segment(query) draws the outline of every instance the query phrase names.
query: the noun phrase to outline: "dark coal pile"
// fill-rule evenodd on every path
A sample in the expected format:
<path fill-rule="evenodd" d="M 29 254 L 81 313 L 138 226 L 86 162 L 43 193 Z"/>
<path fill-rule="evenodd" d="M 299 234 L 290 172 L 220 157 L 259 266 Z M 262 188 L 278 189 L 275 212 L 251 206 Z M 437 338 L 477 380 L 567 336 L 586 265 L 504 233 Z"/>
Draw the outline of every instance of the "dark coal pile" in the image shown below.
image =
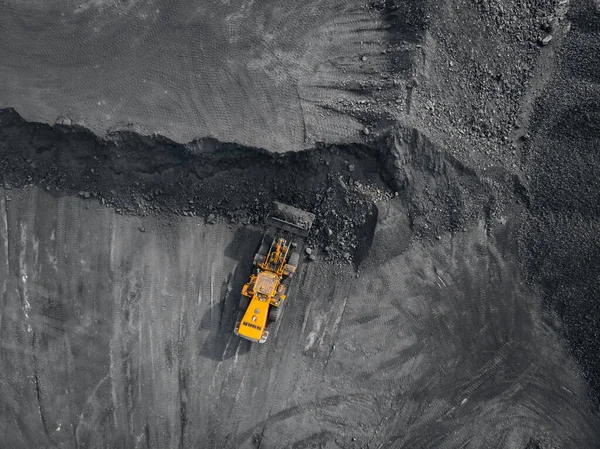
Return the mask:
<path fill-rule="evenodd" d="M 221 217 L 233 223 L 260 225 L 268 213 L 272 201 L 277 200 L 314 212 L 317 218 L 308 244 L 320 245 L 327 257 L 359 263 L 366 253 L 376 220 L 375 204 L 398 196 L 406 202 L 415 232 L 421 237 L 432 238 L 446 231 L 460 231 L 480 216 L 492 216 L 512 195 L 512 177 L 502 171 L 481 182 L 477 173 L 463 166 L 415 130 L 392 128 L 372 139 L 368 144 L 320 145 L 312 150 L 281 154 L 208 139 L 181 145 L 160 136 L 142 136 L 129 132 L 118 132 L 105 139 L 99 138 L 84 128 L 67 125 L 49 125 L 25 122 L 14 110 L 6 109 L 0 117 L 0 162 L 4 186 L 17 188 L 29 184 L 36 184 L 57 195 L 76 194 L 114 208 L 117 213 L 141 215 L 165 215 L 200 216 L 210 223 Z"/>
<path fill-rule="evenodd" d="M 314 212 L 317 217 L 311 243 L 320 243 L 329 255 L 351 260 L 362 238 L 369 233 L 362 228 L 374 226 L 374 203 L 394 195 L 381 176 L 382 163 L 373 149 L 363 145 L 325 146 L 309 151 L 277 155 L 263 150 L 209 140 L 196 141 L 187 145 L 181 145 L 159 136 L 147 137 L 120 131 L 104 141 L 83 128 L 61 125 L 51 126 L 23 121 L 13 110 L 4 110 L 0 119 L 2 180 L 5 186 L 17 188 L 29 184 L 37 184 L 58 195 L 76 194 L 114 208 L 117 213 L 141 215 L 162 215 L 201 216 L 210 224 L 220 217 L 232 223 L 261 225 L 275 199 Z"/>

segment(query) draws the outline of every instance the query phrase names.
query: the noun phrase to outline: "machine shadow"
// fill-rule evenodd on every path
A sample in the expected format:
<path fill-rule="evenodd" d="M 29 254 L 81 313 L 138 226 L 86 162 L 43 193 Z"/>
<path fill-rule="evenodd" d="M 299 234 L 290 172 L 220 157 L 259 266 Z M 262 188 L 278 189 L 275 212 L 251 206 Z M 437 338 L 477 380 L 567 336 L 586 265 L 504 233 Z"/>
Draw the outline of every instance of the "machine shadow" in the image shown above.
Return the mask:
<path fill-rule="evenodd" d="M 236 355 L 244 355 L 250 350 L 252 343 L 237 336 L 232 332 L 239 314 L 238 308 L 242 287 L 247 281 L 252 271 L 252 260 L 260 244 L 263 235 L 261 231 L 247 227 L 242 227 L 237 230 L 231 243 L 226 247 L 224 255 L 238 262 L 234 271 L 228 274 L 227 278 L 223 280 L 221 297 L 209 309 L 202 318 L 199 325 L 202 330 L 208 330 L 209 334 L 200 350 L 200 355 L 218 361 L 224 361 Z"/>

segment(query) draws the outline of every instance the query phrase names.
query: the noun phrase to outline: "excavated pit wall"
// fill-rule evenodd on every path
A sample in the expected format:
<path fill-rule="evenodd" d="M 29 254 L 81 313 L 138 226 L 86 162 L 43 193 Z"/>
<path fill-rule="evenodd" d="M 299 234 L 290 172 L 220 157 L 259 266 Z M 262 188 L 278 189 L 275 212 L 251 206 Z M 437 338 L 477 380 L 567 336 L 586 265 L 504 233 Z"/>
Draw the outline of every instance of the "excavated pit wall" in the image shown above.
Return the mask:
<path fill-rule="evenodd" d="M 118 132 L 103 140 L 80 126 L 50 125 L 26 122 L 12 109 L 0 111 L 0 152 L 1 180 L 5 186 L 18 188 L 28 184 L 38 185 L 55 195 L 76 194 L 112 207 L 119 213 L 142 215 L 174 214 L 204 217 L 209 222 L 222 215 L 232 222 L 257 225 L 262 223 L 274 199 L 317 213 L 315 228 L 309 243 L 321 245 L 330 257 L 352 260 L 357 266 L 367 253 L 376 220 L 376 204 L 399 196 L 406 204 L 411 225 L 419 236 L 432 237 L 447 231 L 460 231 L 481 217 L 489 218 L 495 213 L 499 213 L 512 195 L 513 176 L 501 171 L 488 179 L 465 167 L 415 129 L 391 128 L 364 144 L 320 145 L 312 150 L 282 154 L 275 154 L 259 149 L 205 139 L 182 145 L 160 136 L 142 136 L 129 132 Z"/>

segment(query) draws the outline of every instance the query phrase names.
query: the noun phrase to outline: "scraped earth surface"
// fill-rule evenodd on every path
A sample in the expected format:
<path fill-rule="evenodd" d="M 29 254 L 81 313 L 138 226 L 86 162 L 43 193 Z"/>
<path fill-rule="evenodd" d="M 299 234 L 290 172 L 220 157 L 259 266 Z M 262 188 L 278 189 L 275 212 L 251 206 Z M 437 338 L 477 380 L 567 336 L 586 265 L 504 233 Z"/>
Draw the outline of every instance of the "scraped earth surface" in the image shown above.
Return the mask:
<path fill-rule="evenodd" d="M 2 192 L 3 260 L 2 354 L 5 360 L 2 382 L 13 387 L 3 393 L 3 440 L 7 447 L 54 445 L 70 447 L 255 447 L 449 447 L 498 445 L 524 448 L 530 440 L 548 441 L 560 448 L 571 444 L 588 448 L 597 436 L 598 422 L 587 401 L 584 384 L 552 328 L 542 320 L 539 297 L 521 283 L 511 252 L 502 251 L 513 225 L 496 223 L 492 239 L 481 222 L 460 235 L 446 235 L 436 246 L 409 243 L 409 235 L 398 235 L 398 224 L 404 222 L 399 201 L 389 203 L 382 212 L 372 251 L 358 276 L 352 268 L 324 262 L 303 263 L 286 314 L 267 345 L 255 345 L 232 335 L 240 288 L 251 268 L 248 263 L 260 241 L 260 233 L 222 223 L 207 226 L 190 217 L 169 226 L 160 219 L 118 216 L 102 206 L 71 197 L 55 199 L 34 186 L 18 192 Z M 389 254 L 391 240 L 406 248 L 399 254 Z M 95 223 L 92 229 L 80 226 L 81 222 Z"/>
<path fill-rule="evenodd" d="M 369 4 L 324 2 L 280 3 L 97 2 L 6 2 L 1 27 L 0 124 L 0 447 L 427 448 L 596 448 L 600 439 L 600 342 L 598 208 L 598 60 L 595 50 L 600 34 L 600 10 L 596 1 L 450 1 L 440 2 L 381 1 Z M 263 232 L 262 222 L 273 199 L 315 212 L 318 217 L 304 255 L 284 315 L 263 346 L 233 336 L 240 292 Z"/>
<path fill-rule="evenodd" d="M 379 71 L 387 70 L 387 57 L 380 52 L 387 48 L 386 23 L 377 10 L 360 1 L 306 1 L 293 4 L 287 1 L 256 2 L 252 0 L 213 2 L 170 1 L 162 0 L 23 2 L 13 0 L 4 3 L 0 26 L 1 33 L 0 106 L 16 107 L 29 119 L 52 122 L 67 120 L 83 124 L 103 135 L 107 129 L 130 129 L 149 134 L 156 132 L 182 142 L 205 136 L 281 151 L 305 148 L 316 141 L 355 140 L 363 126 L 357 119 L 322 107 L 343 98 L 356 102 L 362 98 L 345 85 L 357 90 Z M 405 48 L 395 50 L 399 66 L 410 69 L 412 42 Z M 416 14 L 398 16 L 398 21 L 410 23 Z"/>

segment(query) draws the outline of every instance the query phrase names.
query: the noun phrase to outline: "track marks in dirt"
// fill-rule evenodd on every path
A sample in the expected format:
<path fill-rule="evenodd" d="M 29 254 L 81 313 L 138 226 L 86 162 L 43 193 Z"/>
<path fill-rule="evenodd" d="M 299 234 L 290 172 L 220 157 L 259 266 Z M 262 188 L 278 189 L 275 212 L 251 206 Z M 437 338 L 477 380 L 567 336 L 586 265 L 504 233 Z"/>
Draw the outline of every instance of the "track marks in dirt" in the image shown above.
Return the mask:
<path fill-rule="evenodd" d="M 22 401 L 14 403 L 9 415 L 29 417 L 34 428 L 20 436 L 21 442 L 11 440 L 10 446 L 17 447 L 27 441 L 32 444 L 71 444 L 75 438 L 78 415 L 75 408 L 84 401 L 85 386 L 97 383 L 96 377 L 102 369 L 96 365 L 90 366 L 75 356 L 84 348 L 89 357 L 95 360 L 104 360 L 104 338 L 94 338 L 102 325 L 78 314 L 87 306 L 80 306 L 87 292 L 76 286 L 73 292 L 66 288 L 69 282 L 63 282 L 60 294 L 55 287 L 59 284 L 57 267 L 61 259 L 55 256 L 57 249 L 64 251 L 65 240 L 56 234 L 56 201 L 40 191 L 34 193 L 27 189 L 19 192 L 3 189 L 2 194 L 6 202 L 6 236 L 10 244 L 7 248 L 6 258 L 13 261 L 1 277 L 6 280 L 6 290 L 2 295 L 2 324 L 0 328 L 2 341 L 13 341 L 11 345 L 3 345 L 3 364 L 13 367 L 8 373 L 14 386 L 4 396 L 10 404 L 14 395 L 21 396 Z M 32 396 L 18 384 L 18 377 L 37 380 L 28 385 L 32 387 L 38 383 L 39 401 Z M 36 422 L 26 409 L 37 402 L 44 424 L 41 434 L 35 429 Z M 87 273 L 93 292 L 101 292 L 93 282 L 94 276 Z M 72 388 L 75 371 L 81 390 Z M 81 267 L 81 256 L 78 251 L 73 262 Z M 56 388 L 56 383 L 65 382 L 65 387 Z M 40 435 L 47 435 L 46 443 Z M 80 296 L 76 302 L 72 295 Z M 38 213 L 46 216 L 40 220 Z"/>
<path fill-rule="evenodd" d="M 338 370 L 330 374 L 344 377 L 345 372 L 358 372 L 353 381 L 372 385 L 372 393 L 393 391 L 397 404 L 381 413 L 388 418 L 377 439 L 385 447 L 460 447 L 465 444 L 525 445 L 530 438 L 549 431 L 560 445 L 567 434 L 576 436 L 580 431 L 573 427 L 575 422 L 586 422 L 586 430 L 579 435 L 584 446 L 594 440 L 598 422 L 579 408 L 578 399 L 566 396 L 551 386 L 557 377 L 585 392 L 584 384 L 561 365 L 567 356 L 556 337 L 540 321 L 540 303 L 519 281 L 515 265 L 489 241 L 486 228 L 482 225 L 466 234 L 449 235 L 433 246 L 414 246 L 402 256 L 391 259 L 382 269 L 362 270 L 360 278 L 370 279 L 349 298 L 348 324 L 340 335 L 336 350 L 340 351 Z M 411 400 L 418 406 L 412 413 L 400 412 Z M 378 301 L 361 305 L 357 298 L 375 297 Z M 521 422 L 516 428 L 513 413 L 517 413 Z M 560 412 L 551 412 L 558 402 L 562 404 Z M 558 423 L 543 416 L 560 416 Z M 458 434 L 448 429 L 456 427 L 464 429 Z M 394 429 L 406 429 L 399 436 Z"/>
<path fill-rule="evenodd" d="M 238 447 L 243 443 L 250 439 L 254 435 L 258 429 L 262 429 L 287 420 L 291 418 L 295 418 L 304 414 L 312 414 L 321 409 L 339 406 L 355 399 L 359 399 L 364 396 L 355 393 L 355 395 L 331 396 L 326 397 L 313 401 L 299 404 L 285 409 L 273 414 L 266 420 L 257 424 L 256 426 L 240 433 L 236 438 L 235 443 L 232 447 Z M 317 420 L 311 417 L 308 422 L 302 423 L 302 427 L 307 430 L 311 423 L 316 424 Z M 280 438 L 284 435 L 279 434 L 279 437 L 273 438 L 271 442 L 274 444 L 281 442 Z M 292 440 L 298 437 L 294 435 L 290 435 L 291 438 L 286 438 L 286 440 Z M 262 434 L 264 438 L 264 430 Z"/>
<path fill-rule="evenodd" d="M 33 328 L 46 334 L 48 345 L 68 344 L 73 355 L 66 357 L 67 365 L 78 372 L 77 388 L 65 395 L 56 394 L 70 378 L 53 366 L 40 338 L 36 351 L 39 378 L 49 433 L 58 444 L 126 444 L 156 447 L 202 444 L 208 447 L 248 447 L 261 441 L 264 448 L 279 443 L 291 446 L 312 440 L 369 447 L 395 447 L 404 444 L 458 448 L 471 439 L 472 444 L 516 444 L 546 431 L 560 444 L 563 437 L 593 442 L 595 423 L 587 412 L 583 385 L 573 375 L 553 335 L 536 317 L 536 300 L 521 287 L 504 253 L 493 251 L 485 225 L 466 233 L 444 236 L 437 244 L 413 243 L 402 255 L 377 254 L 386 248 L 376 244 L 358 274 L 349 266 L 303 261 L 287 309 L 269 344 L 257 345 L 232 337 L 234 311 L 261 234 L 229 226 L 220 219 L 208 226 L 193 217 L 166 220 L 118 215 L 78 198 L 64 197 L 57 201 L 42 191 L 33 202 L 27 190 L 8 201 L 9 260 L 18 260 L 21 223 L 29 220 L 28 206 L 35 209 L 33 226 L 24 226 L 29 234 L 46 216 L 53 225 L 36 232 L 40 243 L 36 258 L 31 239 L 25 256 Z M 24 387 L 20 380 L 34 351 L 22 337 L 27 335 L 20 298 L 14 292 L 3 296 L 1 333 L 21 337 L 23 349 L 2 347 L 0 357 L 11 357 L 3 378 L 15 393 Z M 33 387 L 27 396 L 3 395 L 1 400 L 19 416 L 30 416 L 22 432 L 43 437 Z M 44 313 L 71 321 L 64 332 L 56 318 L 35 319 L 43 302 L 61 295 L 79 304 L 73 317 L 49 309 Z M 57 268 L 51 267 L 38 287 L 30 274 L 48 262 L 42 255 L 56 250 Z M 76 226 L 79 219 L 97 223 L 94 236 Z M 18 273 L 11 273 L 7 291 L 18 286 Z M 17 447 L 24 444 L 21 435 L 11 432 Z M 68 420 L 55 410 L 66 403 Z M 512 291 L 514 295 L 496 295 L 494 291 Z M 550 424 L 545 415 L 559 417 Z M 369 258 L 386 263 L 369 264 Z"/>
<path fill-rule="evenodd" d="M 156 132 L 179 141 L 208 136 L 277 151 L 301 150 L 310 142 L 356 138 L 362 125 L 349 111 L 324 110 L 318 105 L 337 103 L 336 95 L 347 90 L 345 83 L 354 76 L 364 78 L 386 66 L 384 51 L 388 32 L 380 11 L 358 1 L 329 1 L 313 0 L 295 4 L 280 0 L 239 4 L 155 0 L 150 2 L 118 3 L 88 3 L 80 9 L 68 2 L 49 8 L 34 2 L 23 4 L 11 3 L 2 19 L 5 45 L 0 51 L 6 63 L 1 70 L 3 107 L 17 107 L 26 117 L 47 122 L 66 119 L 88 126 L 101 135 L 113 129 L 129 129 L 151 134 Z M 370 58 L 366 64 L 360 57 L 366 54 Z M 64 46 L 67 35 L 73 45 Z M 52 26 L 59 21 L 60 31 Z M 32 36 L 29 26 L 37 31 Z"/>
<path fill-rule="evenodd" d="M 385 50 L 386 32 L 385 24 L 375 10 L 349 7 L 306 35 L 305 39 L 307 48 L 302 62 L 308 69 L 300 70 L 298 78 L 298 91 L 304 112 L 307 140 L 309 144 L 318 141 L 353 141 L 359 139 L 368 114 L 361 116 L 355 114 L 356 105 L 364 105 L 372 101 L 372 91 L 377 83 L 384 84 L 380 79 L 375 79 L 374 75 L 387 70 L 387 59 L 381 50 Z"/>

